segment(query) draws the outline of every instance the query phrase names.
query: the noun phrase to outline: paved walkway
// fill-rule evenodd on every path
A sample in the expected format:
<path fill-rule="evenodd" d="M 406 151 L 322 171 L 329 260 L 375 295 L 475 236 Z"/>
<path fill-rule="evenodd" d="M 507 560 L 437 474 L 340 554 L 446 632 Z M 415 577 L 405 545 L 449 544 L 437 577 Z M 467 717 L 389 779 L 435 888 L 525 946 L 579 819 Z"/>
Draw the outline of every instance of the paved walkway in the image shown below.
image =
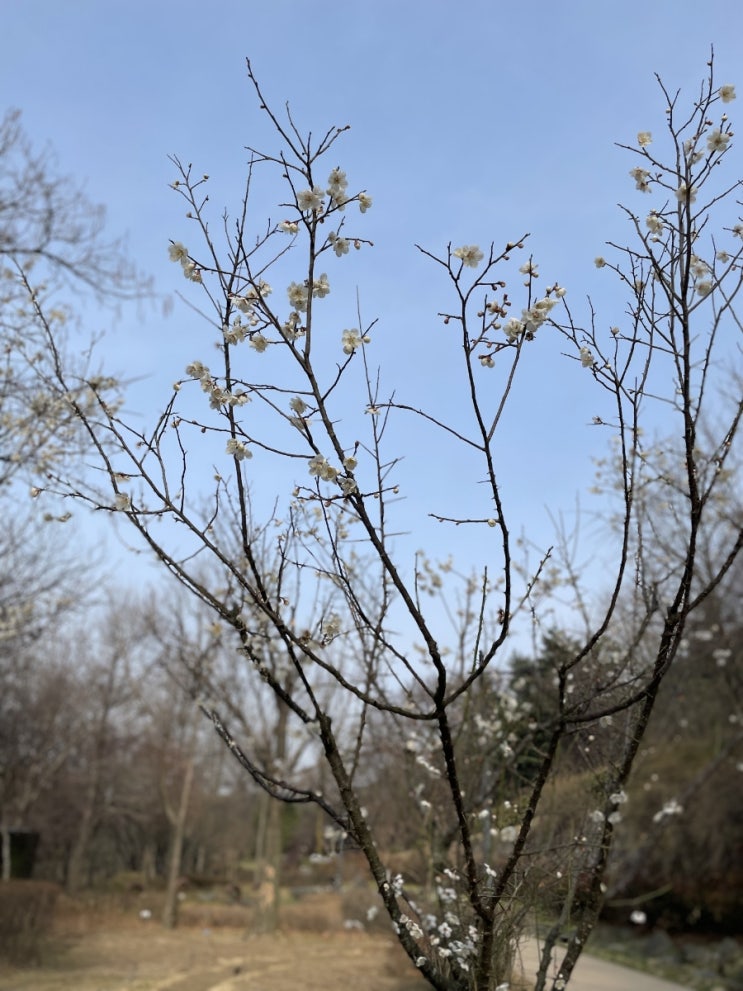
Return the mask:
<path fill-rule="evenodd" d="M 571 977 L 567 991 L 689 991 L 686 987 L 639 971 L 602 960 L 584 953 L 580 958 Z M 523 947 L 522 954 L 523 967 L 527 978 L 536 974 L 538 963 L 536 943 L 528 943 Z"/>

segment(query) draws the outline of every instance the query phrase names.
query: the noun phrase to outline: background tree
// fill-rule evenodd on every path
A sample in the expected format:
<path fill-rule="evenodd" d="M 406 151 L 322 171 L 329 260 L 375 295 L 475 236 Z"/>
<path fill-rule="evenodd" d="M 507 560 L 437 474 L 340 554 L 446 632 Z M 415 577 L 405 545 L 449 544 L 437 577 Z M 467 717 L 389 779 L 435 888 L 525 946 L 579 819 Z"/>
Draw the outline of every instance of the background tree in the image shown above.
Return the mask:
<path fill-rule="evenodd" d="M 241 204 L 216 235 L 209 221 L 208 179 L 175 159 L 175 189 L 184 199 L 199 249 L 172 241 L 170 253 L 196 291 L 216 337 L 216 362 L 192 361 L 151 429 L 128 424 L 92 383 L 58 367 L 57 392 L 71 403 L 97 450 L 111 489 L 48 469 L 49 488 L 124 515 L 168 570 L 231 630 L 250 676 L 267 686 L 286 708 L 294 733 L 319 741 L 334 788 L 313 788 L 304 767 L 274 770 L 221 704 L 204 699 L 203 709 L 242 767 L 274 798 L 319 806 L 362 851 L 402 946 L 427 980 L 438 989 L 491 989 L 510 979 L 514 948 L 539 895 L 534 881 L 553 874 L 558 853 L 570 871 L 553 924 L 542 937 L 536 987 L 564 988 L 601 910 L 608 865 L 630 777 L 665 679 L 677 659 L 690 617 L 729 573 L 743 542 L 740 522 L 711 514 L 710 505 L 739 443 L 740 393 L 732 389 L 729 367 L 739 359 L 735 302 L 740 289 L 743 226 L 736 212 L 739 182 L 721 179 L 733 142 L 725 107 L 735 96 L 732 85 L 718 86 L 710 72 L 689 110 L 661 86 L 667 106 L 663 140 L 639 132 L 631 178 L 652 203 L 646 216 L 627 209 L 634 240 L 597 266 L 614 271 L 627 294 L 628 313 L 613 327 L 591 315 L 585 328 L 566 306 L 566 290 L 555 281 L 538 293 L 538 268 L 522 235 L 484 250 L 471 244 L 423 254 L 440 268 L 451 301 L 440 308 L 456 405 L 423 409 L 400 398 L 372 363 L 379 329 L 356 312 L 355 327 L 328 332 L 337 268 L 370 247 L 357 226 L 373 202 L 366 191 L 352 192 L 335 156 L 342 128 L 305 138 L 292 119 L 274 115 L 249 70 L 258 97 L 283 145 L 279 154 L 253 152 Z M 610 434 L 621 466 L 619 539 L 606 547 L 603 575 L 611 574 L 604 607 L 587 613 L 578 575 L 566 561 L 562 579 L 584 621 L 551 662 L 554 703 L 545 715 L 538 760 L 516 801 L 467 789 L 467 752 L 460 745 L 480 682 L 495 667 L 521 614 L 537 617 L 550 551 L 524 580 L 514 566 L 511 512 L 498 472 L 503 412 L 526 357 L 551 328 L 562 333 L 572 368 L 593 378 L 600 409 L 595 422 Z M 373 746 L 371 713 L 401 739 L 420 733 L 426 740 L 420 763 L 456 828 L 431 903 L 417 904 L 385 862 L 372 817 L 362 803 L 366 764 Z M 445 647 L 451 619 L 428 589 L 439 581 L 454 602 L 457 576 L 439 577 L 399 539 L 402 518 L 422 527 L 430 513 L 443 525 L 480 527 L 487 559 L 477 579 L 476 605 L 459 625 L 455 650 Z M 576 839 L 561 852 L 543 828 L 567 740 L 586 731 L 600 739 L 575 805 Z M 439 509 L 437 497 L 401 516 L 397 427 L 416 429 L 410 448 L 419 473 L 455 465 L 462 482 L 456 506 Z M 653 542 L 668 485 L 646 447 L 647 430 L 662 421 L 681 480 L 672 556 L 657 555 Z M 279 211 L 288 218 L 253 231 L 248 204 L 265 172 L 283 182 Z M 495 820 L 502 845 L 497 868 L 487 858 L 482 823 Z M 710 524 L 716 533 L 710 569 L 699 572 L 699 543 Z M 54 328 L 37 297 L 31 301 L 54 356 Z M 95 415 L 75 398 L 82 388 L 100 396 Z M 502 769 L 481 768 L 480 781 L 503 781 Z M 190 399 L 194 385 L 207 396 L 208 409 Z M 282 645 L 283 665 L 275 668 L 273 642 Z M 553 968 L 559 937 L 570 932 Z M 202 464 L 215 465 L 205 488 Z M 701 425 L 716 424 L 703 440 Z"/>
<path fill-rule="evenodd" d="M 43 789 L 49 787 L 65 758 L 66 745 L 36 748 L 55 728 L 62 700 L 53 703 L 48 693 L 55 670 L 62 681 L 67 675 L 37 656 L 42 639 L 51 635 L 72 605 L 81 601 L 90 587 L 86 578 L 70 581 L 70 553 L 61 538 L 39 533 L 39 526 L 69 519 L 70 514 L 48 504 L 42 520 L 28 512 L 28 494 L 21 486 L 39 479 L 50 466 L 79 456 L 85 439 L 75 411 L 57 389 L 49 387 L 54 375 L 54 357 L 47 347 L 44 331 L 36 319 L 35 307 L 43 305 L 57 336 L 59 353 L 66 353 L 65 328 L 74 320 L 65 292 L 88 293 L 100 301 L 134 297 L 146 287 L 125 259 L 122 243 L 105 240 L 102 210 L 91 205 L 77 185 L 59 174 L 50 152 L 36 152 L 22 130 L 18 112 L 10 111 L 0 121 L 0 491 L 5 518 L 13 521 L 0 536 L 0 686 L 5 726 L 10 728 L 2 749 L 3 783 L 0 820 L 4 841 L 4 873 L 9 872 L 10 827 L 22 827 L 25 814 Z M 85 407 L 91 397 L 87 386 L 82 386 L 75 398 Z M 18 747 L 31 747 L 19 763 Z M 77 368 L 91 369 L 88 354 Z M 50 703 L 48 714 L 37 708 Z M 35 650 L 28 649 L 29 641 L 37 641 Z M 32 671 L 39 681 L 30 682 Z"/>

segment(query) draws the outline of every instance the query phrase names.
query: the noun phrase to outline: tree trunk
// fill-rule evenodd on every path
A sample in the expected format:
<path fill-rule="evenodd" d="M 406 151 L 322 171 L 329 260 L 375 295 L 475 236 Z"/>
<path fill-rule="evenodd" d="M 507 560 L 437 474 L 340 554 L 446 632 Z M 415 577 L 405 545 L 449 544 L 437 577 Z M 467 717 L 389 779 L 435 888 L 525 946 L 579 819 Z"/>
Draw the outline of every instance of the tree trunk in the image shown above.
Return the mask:
<path fill-rule="evenodd" d="M 162 920 L 165 927 L 174 929 L 177 924 L 178 906 L 178 884 L 181 873 L 181 866 L 184 836 L 194 772 L 194 759 L 192 755 L 187 761 L 182 785 L 178 810 L 175 818 L 167 883 L 165 903 Z"/>
<path fill-rule="evenodd" d="M 2 881 L 9 881 L 11 878 L 12 867 L 11 860 L 11 836 L 9 827 L 3 826 L 0 830 L 0 836 L 2 844 Z"/>

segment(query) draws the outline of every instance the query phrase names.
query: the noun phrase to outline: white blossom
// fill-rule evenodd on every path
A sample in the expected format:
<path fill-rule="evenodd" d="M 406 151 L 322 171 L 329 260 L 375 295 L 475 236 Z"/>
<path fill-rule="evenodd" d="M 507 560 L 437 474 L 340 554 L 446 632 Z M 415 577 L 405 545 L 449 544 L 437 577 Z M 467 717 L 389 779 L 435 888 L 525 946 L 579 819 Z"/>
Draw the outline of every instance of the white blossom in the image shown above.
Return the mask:
<path fill-rule="evenodd" d="M 330 288 L 326 274 L 322 273 L 319 278 L 313 282 L 312 293 L 313 297 L 319 298 L 323 298 L 329 294 Z"/>
<path fill-rule="evenodd" d="M 686 201 L 688 195 L 689 203 L 693 203 L 696 199 L 697 193 L 696 187 L 692 186 L 690 187 L 683 181 L 676 191 L 676 196 L 679 201 L 682 202 Z"/>
<path fill-rule="evenodd" d="M 309 295 L 307 286 L 295 282 L 291 282 L 287 289 L 287 293 L 290 304 L 296 311 L 305 311 L 307 308 Z"/>
<path fill-rule="evenodd" d="M 309 473 L 325 481 L 335 481 L 338 474 L 338 470 L 330 465 L 325 458 L 318 454 L 308 461 Z"/>
<path fill-rule="evenodd" d="M 299 226 L 297 222 L 288 220 L 285 220 L 278 224 L 278 229 L 283 232 L 288 233 L 293 235 L 298 233 Z"/>
<path fill-rule="evenodd" d="M 168 251 L 170 260 L 175 262 L 179 262 L 183 264 L 184 261 L 188 261 L 188 249 L 180 242 L 172 242 L 169 247 Z"/>
<path fill-rule="evenodd" d="M 664 803 L 662 809 L 653 816 L 653 822 L 656 823 L 667 817 L 675 815 L 681 815 L 683 812 L 683 808 L 675 798 L 674 798 Z"/>
<path fill-rule="evenodd" d="M 345 329 L 342 334 L 342 349 L 345 354 L 350 355 L 363 344 L 369 344 L 370 339 L 367 335 L 361 336 L 358 330 L 354 329 Z"/>
<path fill-rule="evenodd" d="M 336 166 L 331 172 L 328 179 L 328 187 L 327 191 L 334 206 L 342 208 L 346 201 L 346 190 L 348 185 L 345 172 Z"/>
<path fill-rule="evenodd" d="M 595 358 L 589 348 L 585 347 L 581 347 L 580 352 L 580 361 L 582 366 L 589 368 L 594 366 L 595 362 Z"/>
<path fill-rule="evenodd" d="M 187 261 L 183 266 L 183 272 L 185 277 L 190 280 L 198 283 L 202 283 L 202 278 L 201 271 L 194 261 Z"/>
<path fill-rule="evenodd" d="M 638 166 L 632 169 L 629 174 L 635 181 L 635 188 L 643 192 L 649 192 L 650 190 L 649 184 L 650 174 L 648 171 Z"/>
<path fill-rule="evenodd" d="M 724 133 L 718 129 L 716 129 L 709 133 L 707 140 L 707 146 L 709 151 L 712 152 L 723 151 L 726 147 L 730 140 L 730 134 Z"/>
<path fill-rule="evenodd" d="M 301 191 L 297 195 L 297 206 L 302 211 L 309 211 L 318 212 L 322 210 L 324 201 L 324 190 L 318 187 Z"/>
<path fill-rule="evenodd" d="M 186 366 L 185 373 L 191 377 L 201 380 L 205 378 L 210 378 L 210 372 L 207 366 L 204 366 L 200 361 L 195 361 Z"/>
<path fill-rule="evenodd" d="M 365 213 L 372 205 L 372 197 L 371 197 L 365 193 L 360 193 L 358 197 L 359 208 L 361 213 Z"/>
<path fill-rule="evenodd" d="M 606 261 L 602 256 L 598 256 L 594 259 L 594 263 L 597 268 L 602 268 L 606 266 Z"/>
<path fill-rule="evenodd" d="M 640 146 L 645 147 L 649 145 L 652 141 L 652 136 L 651 132 L 647 131 L 640 131 L 637 136 L 637 141 Z"/>
<path fill-rule="evenodd" d="M 344 495 L 350 495 L 359 490 L 356 481 L 352 478 L 342 476 L 338 478 L 338 483 Z"/>
<path fill-rule="evenodd" d="M 328 237 L 329 242 L 331 243 L 334 251 L 338 257 L 348 253 L 350 246 L 349 242 L 346 238 L 337 236 L 334 231 Z"/>
<path fill-rule="evenodd" d="M 736 98 L 735 90 L 735 86 L 731 84 L 726 84 L 721 86 L 718 92 L 722 102 L 728 103 Z"/>
<path fill-rule="evenodd" d="M 523 322 L 514 317 L 510 317 L 503 329 L 506 336 L 510 341 L 514 341 L 518 339 L 525 329 Z"/>
<path fill-rule="evenodd" d="M 255 349 L 259 353 L 263 353 L 266 349 L 268 345 L 268 340 L 261 334 L 260 333 L 252 335 L 250 342 L 250 346 Z"/>
<path fill-rule="evenodd" d="M 646 225 L 652 234 L 660 234 L 663 230 L 664 226 L 663 221 L 655 212 L 651 212 L 646 219 Z"/>
<path fill-rule="evenodd" d="M 248 447 L 243 442 L 236 438 L 231 438 L 227 440 L 226 449 L 226 454 L 233 456 L 239 460 L 243 460 L 252 458 L 252 453 Z"/>
<path fill-rule="evenodd" d="M 131 497 L 129 494 L 122 492 L 118 492 L 115 496 L 114 506 L 117 511 L 122 511 L 126 512 L 131 511 L 132 507 L 131 501 Z"/>
<path fill-rule="evenodd" d="M 465 266 L 476 268 L 484 256 L 479 247 L 475 245 L 465 245 L 455 249 L 452 253 L 453 256 L 460 259 Z"/>

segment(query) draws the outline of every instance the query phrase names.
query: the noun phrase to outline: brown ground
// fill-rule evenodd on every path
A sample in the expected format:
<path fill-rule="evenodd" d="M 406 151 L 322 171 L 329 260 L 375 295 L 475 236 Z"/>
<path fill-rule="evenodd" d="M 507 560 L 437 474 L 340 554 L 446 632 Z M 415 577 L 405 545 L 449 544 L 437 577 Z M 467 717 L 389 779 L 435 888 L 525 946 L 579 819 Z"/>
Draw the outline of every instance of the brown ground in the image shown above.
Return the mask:
<path fill-rule="evenodd" d="M 411 991 L 425 986 L 390 938 L 356 932 L 327 934 L 305 933 L 248 936 L 235 930 L 164 930 L 156 923 L 148 923 L 137 931 L 94 932 L 68 940 L 40 965 L 29 969 L 0 968 L 0 990 L 5 991 L 202 991 L 313 991 Z"/>
<path fill-rule="evenodd" d="M 101 906 L 98 915 L 88 906 L 82 910 L 63 899 L 58 909 L 54 932 L 43 948 L 37 964 L 22 968 L 0 963 L 0 991 L 265 991 L 408 991 L 420 991 L 426 986 L 390 934 L 343 931 L 340 902 L 337 897 L 306 900 L 301 907 L 304 925 L 310 930 L 271 934 L 255 933 L 251 914 L 237 906 L 183 905 L 182 912 L 185 924 L 172 932 L 161 927 L 156 911 L 149 920 L 140 920 L 138 900 L 122 911 Z M 298 905 L 285 913 L 289 918 L 298 913 Z"/>
<path fill-rule="evenodd" d="M 255 933 L 255 917 L 240 906 L 183 904 L 183 924 L 175 931 L 164 930 L 156 916 L 141 921 L 139 898 L 112 911 L 99 903 L 82 909 L 63 900 L 52 938 L 45 944 L 39 963 L 21 968 L 0 964 L 0 991 L 424 991 L 426 986 L 392 936 L 384 932 L 344 931 L 339 896 L 313 896 L 283 911 L 286 921 L 298 927 L 274 934 Z M 580 960 L 569 991 L 685 991 L 678 986 L 586 956 Z M 536 965 L 535 947 L 527 943 L 522 958 L 525 973 L 535 974 Z"/>

